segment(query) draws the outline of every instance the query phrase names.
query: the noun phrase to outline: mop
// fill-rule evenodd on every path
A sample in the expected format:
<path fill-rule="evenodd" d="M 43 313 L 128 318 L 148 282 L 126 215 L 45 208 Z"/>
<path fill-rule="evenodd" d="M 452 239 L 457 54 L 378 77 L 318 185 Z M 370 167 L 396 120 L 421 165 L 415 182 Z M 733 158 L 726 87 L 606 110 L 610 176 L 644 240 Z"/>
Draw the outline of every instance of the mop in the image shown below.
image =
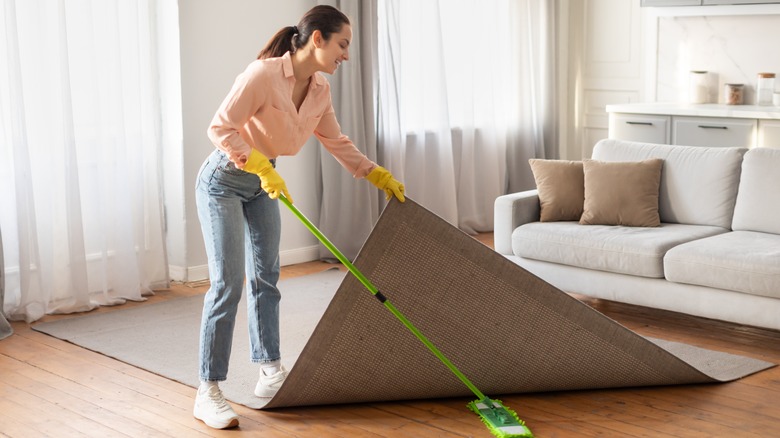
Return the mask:
<path fill-rule="evenodd" d="M 533 437 L 531 432 L 513 410 L 508 408 L 499 400 L 491 399 L 484 394 L 434 345 L 398 310 L 392 304 L 383 293 L 378 290 L 320 231 L 315 225 L 294 206 L 284 195 L 280 193 L 279 198 L 293 213 L 342 264 L 398 319 L 460 380 L 479 398 L 467 404 L 468 408 L 479 416 L 483 422 L 494 435 L 501 438 L 528 438 Z"/>

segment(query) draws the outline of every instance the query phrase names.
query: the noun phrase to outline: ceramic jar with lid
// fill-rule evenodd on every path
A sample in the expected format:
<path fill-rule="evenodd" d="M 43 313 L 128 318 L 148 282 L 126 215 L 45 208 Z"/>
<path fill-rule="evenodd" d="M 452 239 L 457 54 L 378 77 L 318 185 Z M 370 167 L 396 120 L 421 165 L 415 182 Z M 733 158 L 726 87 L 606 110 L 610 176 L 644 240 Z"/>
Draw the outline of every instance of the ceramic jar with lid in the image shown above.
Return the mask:
<path fill-rule="evenodd" d="M 709 89 L 708 85 L 709 79 L 708 71 L 690 71 L 689 81 L 688 98 L 689 103 L 698 104 L 708 103 L 709 99 Z"/>

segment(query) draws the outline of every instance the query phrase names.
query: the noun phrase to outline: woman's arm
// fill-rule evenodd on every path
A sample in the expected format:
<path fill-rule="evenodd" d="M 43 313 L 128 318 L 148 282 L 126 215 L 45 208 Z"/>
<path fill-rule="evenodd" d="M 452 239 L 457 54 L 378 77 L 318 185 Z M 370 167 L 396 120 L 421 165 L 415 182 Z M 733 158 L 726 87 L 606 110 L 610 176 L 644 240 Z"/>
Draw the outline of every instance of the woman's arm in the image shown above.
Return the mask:
<path fill-rule="evenodd" d="M 337 121 L 331 105 L 322 117 L 314 133 L 325 147 L 337 160 L 344 167 L 356 178 L 365 178 L 374 185 L 385 192 L 388 200 L 393 196 L 403 203 L 405 199 L 404 195 L 405 187 L 386 169 L 369 160 L 363 153 L 359 151 L 351 140 L 343 134 Z"/>
<path fill-rule="evenodd" d="M 322 115 L 319 123 L 315 129 L 314 134 L 328 151 L 333 155 L 336 160 L 356 178 L 363 178 L 378 165 L 370 160 L 361 152 L 357 148 L 348 136 L 344 135 L 336 118 L 332 106 Z"/>

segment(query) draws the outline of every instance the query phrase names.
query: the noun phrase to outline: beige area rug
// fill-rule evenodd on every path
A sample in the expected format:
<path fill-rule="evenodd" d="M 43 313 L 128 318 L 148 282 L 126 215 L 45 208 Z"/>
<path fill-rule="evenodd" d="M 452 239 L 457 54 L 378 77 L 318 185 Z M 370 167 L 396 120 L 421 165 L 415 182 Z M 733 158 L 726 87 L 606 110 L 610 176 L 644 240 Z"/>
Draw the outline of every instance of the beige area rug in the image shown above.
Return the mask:
<path fill-rule="evenodd" d="M 355 262 L 360 271 L 460 369 L 483 392 L 490 396 L 531 392 L 684 384 L 731 381 L 774 366 L 765 361 L 642 337 L 522 269 L 410 200 L 403 204 L 394 201 L 388 205 Z M 294 284 L 295 279 L 280 283 L 284 296 L 282 309 L 284 362 L 292 369 L 287 380 L 273 400 L 251 396 L 258 370 L 245 366 L 246 358 L 232 355 L 230 377 L 224 386 L 227 399 L 252 407 L 263 408 L 469 396 L 473 395 L 442 363 L 351 275 L 335 272 L 316 275 L 331 276 L 333 280 L 316 280 L 317 286 Z M 85 330 L 62 328 L 103 314 L 36 325 L 34 328 L 193 386 L 197 383 L 197 331 L 200 310 L 170 302 L 110 313 L 88 335 L 67 335 Z M 192 346 L 178 351 L 152 346 L 161 342 L 177 344 L 181 335 L 194 336 Z M 302 293 L 324 300 L 316 303 L 310 297 L 290 306 L 300 287 L 309 288 Z M 125 312 L 137 312 L 131 324 L 119 320 Z M 176 355 L 185 355 L 189 363 L 170 366 Z M 166 305 L 165 319 L 148 309 Z M 236 344 L 246 337 L 238 323 Z M 97 335 L 104 338 L 98 347 L 88 339 Z M 143 361 L 138 360 L 139 353 L 149 357 Z"/>
<path fill-rule="evenodd" d="M 36 324 L 31 328 L 193 387 L 198 387 L 198 350 L 203 294 L 133 308 Z M 281 344 L 282 362 L 288 369 L 292 368 L 346 273 L 334 268 L 323 272 L 281 281 L 278 286 L 282 294 L 280 307 Z M 246 315 L 246 303 L 243 297 L 239 304 L 227 381 L 220 384 L 226 399 L 253 408 L 260 408 L 270 400 L 255 397 L 253 393 L 259 371 L 258 365 L 250 362 L 249 340 Z"/>

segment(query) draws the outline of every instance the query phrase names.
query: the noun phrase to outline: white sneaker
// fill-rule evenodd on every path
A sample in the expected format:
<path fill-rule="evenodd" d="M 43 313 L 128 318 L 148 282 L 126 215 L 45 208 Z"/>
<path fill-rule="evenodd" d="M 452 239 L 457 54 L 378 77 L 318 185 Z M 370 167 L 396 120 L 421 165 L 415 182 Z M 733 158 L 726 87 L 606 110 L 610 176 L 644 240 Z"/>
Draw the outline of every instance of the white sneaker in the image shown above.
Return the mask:
<path fill-rule="evenodd" d="M 282 366 L 279 371 L 269 376 L 264 375 L 261 369 L 260 377 L 255 389 L 255 395 L 258 397 L 273 397 L 279 389 L 287 377 L 287 370 Z"/>
<path fill-rule="evenodd" d="M 225 399 L 221 391 L 217 385 L 206 386 L 202 384 L 197 393 L 193 413 L 195 418 L 202 421 L 209 426 L 216 429 L 224 429 L 238 426 L 239 421 L 237 415 Z"/>

